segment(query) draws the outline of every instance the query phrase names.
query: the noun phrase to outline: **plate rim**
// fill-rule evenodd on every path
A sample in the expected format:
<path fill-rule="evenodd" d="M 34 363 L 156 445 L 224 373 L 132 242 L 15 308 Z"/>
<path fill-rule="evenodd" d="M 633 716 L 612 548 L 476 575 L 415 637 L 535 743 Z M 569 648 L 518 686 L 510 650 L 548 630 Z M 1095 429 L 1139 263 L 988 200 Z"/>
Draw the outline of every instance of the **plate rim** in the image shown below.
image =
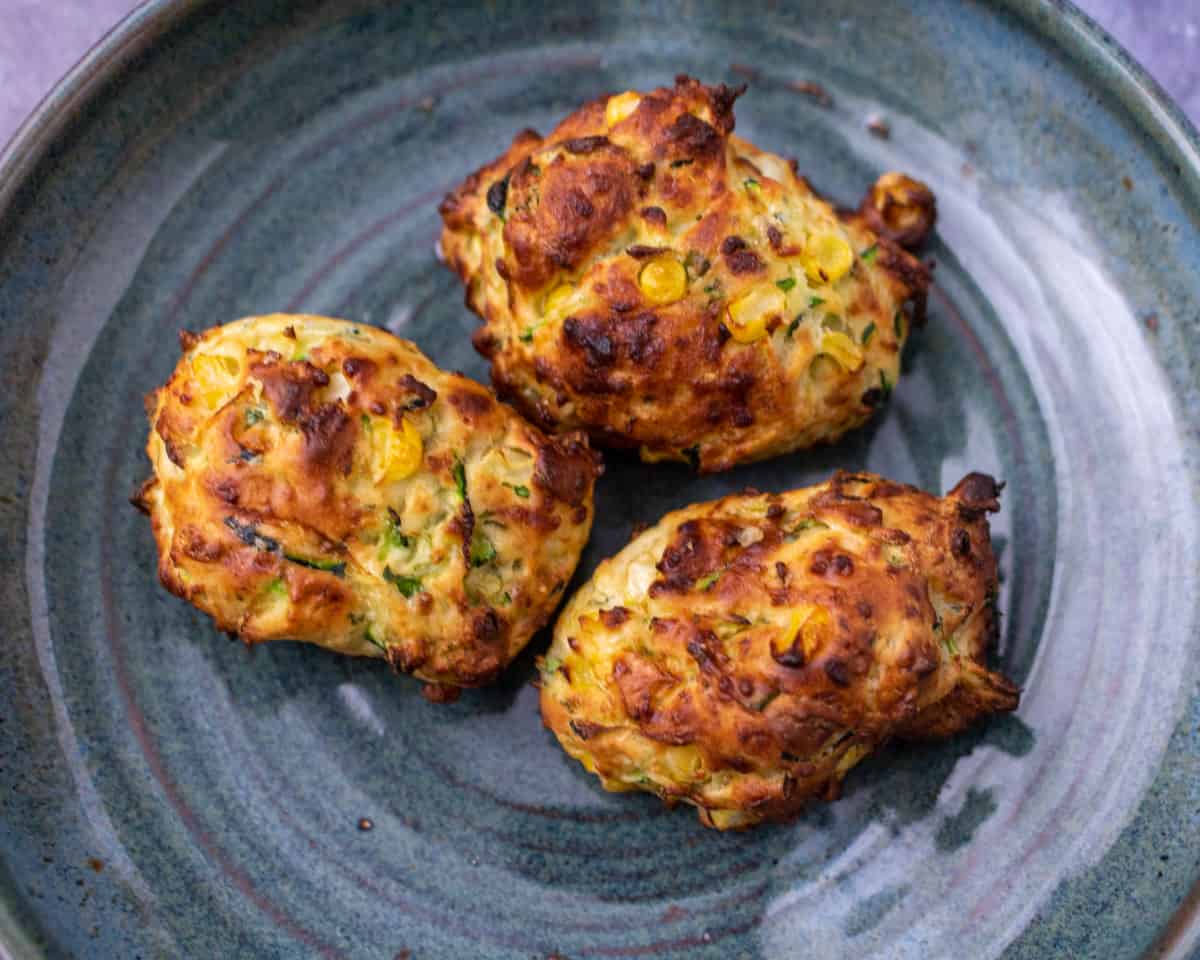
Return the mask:
<path fill-rule="evenodd" d="M 1070 0 L 1000 0 L 999 7 L 1015 17 L 1022 29 L 1064 54 L 1086 80 L 1120 103 L 1134 126 L 1147 133 L 1180 177 L 1180 187 L 1200 199 L 1200 131 L 1154 77 L 1111 34 Z M 134 59 L 182 21 L 204 9 L 217 7 L 220 0 L 145 0 L 110 28 L 48 91 L 0 150 L 0 223 L 10 216 L 31 173 L 46 160 L 52 146 L 78 121 L 88 103 L 103 95 L 105 89 Z M 1196 960 L 1200 951 L 1200 879 L 1189 890 L 1144 956 L 1148 960 Z M 28 955 L 29 942 L 7 903 L 0 902 L 0 960 L 9 960 Z M 29 503 L 27 492 L 22 504 L 27 524 Z"/>
<path fill-rule="evenodd" d="M 1017 16 L 1027 30 L 1051 42 L 1117 97 L 1160 147 L 1177 155 L 1178 169 L 1188 174 L 1194 190 L 1200 195 L 1200 132 L 1155 78 L 1108 32 L 1070 0 L 1001 0 L 1001 4 Z M 26 174 L 44 158 L 51 143 L 77 118 L 85 101 L 98 94 L 133 58 L 181 20 L 206 7 L 217 7 L 219 0 L 145 0 L 110 29 L 49 90 L 0 151 L 0 220 L 4 219 Z M 1096 70 L 1099 64 L 1109 69 L 1108 75 Z"/>

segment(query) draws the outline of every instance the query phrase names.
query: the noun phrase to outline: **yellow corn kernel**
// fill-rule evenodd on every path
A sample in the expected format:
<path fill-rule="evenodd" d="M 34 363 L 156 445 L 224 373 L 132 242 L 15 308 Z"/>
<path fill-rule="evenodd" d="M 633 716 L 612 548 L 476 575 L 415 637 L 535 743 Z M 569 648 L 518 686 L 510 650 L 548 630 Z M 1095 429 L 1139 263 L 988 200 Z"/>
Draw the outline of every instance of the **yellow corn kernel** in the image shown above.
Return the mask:
<path fill-rule="evenodd" d="M 669 304 L 682 298 L 686 292 L 687 282 L 686 270 L 678 260 L 666 253 L 653 258 L 643 266 L 638 275 L 638 284 L 643 295 L 652 303 L 659 305 Z"/>
<path fill-rule="evenodd" d="M 727 326 L 733 338 L 742 343 L 750 343 L 762 338 L 766 334 L 769 321 L 774 316 L 782 320 L 786 311 L 786 296 L 775 284 L 760 284 L 751 288 L 729 304 L 727 311 Z"/>
<path fill-rule="evenodd" d="M 686 782 L 697 778 L 702 768 L 702 758 L 698 748 L 693 745 L 664 748 L 662 756 L 663 765 L 670 779 L 675 782 Z"/>
<path fill-rule="evenodd" d="M 701 813 L 701 818 L 706 820 L 714 828 L 720 830 L 734 829 L 750 825 L 754 823 L 753 815 L 741 810 L 702 808 Z"/>
<path fill-rule="evenodd" d="M 210 409 L 215 409 L 236 391 L 241 372 L 241 365 L 239 359 L 233 357 L 213 354 L 196 354 L 191 359 L 193 378 L 199 399 Z"/>
<path fill-rule="evenodd" d="M 821 606 L 813 604 L 805 604 L 793 611 L 787 630 L 772 637 L 771 647 L 772 652 L 777 658 L 793 648 L 798 637 L 805 662 L 811 661 L 825 644 L 833 637 L 833 622 L 828 610 Z"/>
<path fill-rule="evenodd" d="M 590 774 L 596 774 L 597 770 L 593 757 L 588 753 L 584 753 L 576 756 L 576 758 Z"/>
<path fill-rule="evenodd" d="M 837 281 L 848 272 L 854 261 L 854 255 L 849 245 L 840 235 L 832 233 L 814 235 L 806 244 L 802 259 L 808 278 L 815 283 L 831 283 Z"/>
<path fill-rule="evenodd" d="M 421 464 L 423 455 L 423 445 L 420 433 L 406 417 L 398 430 L 387 420 L 376 419 L 371 422 L 370 435 L 372 454 L 372 479 L 375 483 L 390 482 L 405 479 L 417 471 Z"/>
<path fill-rule="evenodd" d="M 861 349 L 847 334 L 833 330 L 824 332 L 821 341 L 820 351 L 832 357 L 848 372 L 853 372 L 859 369 L 863 364 L 863 357 Z"/>
<path fill-rule="evenodd" d="M 643 444 L 639 449 L 639 457 L 643 462 L 651 464 L 665 462 L 688 462 L 687 456 L 680 452 L 657 450 Z"/>
<path fill-rule="evenodd" d="M 870 753 L 870 748 L 864 744 L 854 744 L 848 748 L 839 760 L 836 768 L 839 775 L 847 772 Z"/>
<path fill-rule="evenodd" d="M 803 623 L 803 614 L 798 610 L 792 613 L 788 627 L 781 633 L 775 634 L 771 640 L 771 651 L 774 657 L 781 657 L 790 650 Z"/>
<path fill-rule="evenodd" d="M 800 632 L 801 644 L 806 660 L 811 660 L 819 653 L 820 649 L 833 639 L 834 633 L 834 627 L 831 615 L 826 608 L 819 606 L 814 606 L 801 627 Z"/>
<path fill-rule="evenodd" d="M 575 289 L 571 283 L 562 283 L 557 286 L 546 296 L 543 306 L 543 315 L 548 318 L 552 318 L 565 308 Z"/>
<path fill-rule="evenodd" d="M 608 99 L 605 114 L 606 123 L 611 128 L 633 114 L 640 102 L 641 98 L 639 94 L 633 91 L 628 91 L 621 94 L 613 96 Z"/>

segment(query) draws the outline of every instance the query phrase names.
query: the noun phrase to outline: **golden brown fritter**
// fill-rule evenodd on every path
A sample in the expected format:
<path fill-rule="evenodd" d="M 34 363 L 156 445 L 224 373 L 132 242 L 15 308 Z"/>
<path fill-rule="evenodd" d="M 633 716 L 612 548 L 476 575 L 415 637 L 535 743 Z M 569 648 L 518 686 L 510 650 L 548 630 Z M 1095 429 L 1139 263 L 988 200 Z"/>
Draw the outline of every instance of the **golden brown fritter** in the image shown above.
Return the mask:
<path fill-rule="evenodd" d="M 443 203 L 442 254 L 466 284 L 466 303 L 486 321 L 473 337 L 477 349 L 491 360 L 493 382 L 504 397 L 546 428 L 588 431 L 596 442 L 639 449 L 644 460 L 682 459 L 710 472 L 838 437 L 863 422 L 885 401 L 899 375 L 901 351 L 912 322 L 921 316 L 930 275 L 902 246 L 919 243 L 934 224 L 934 198 L 926 187 L 897 173 L 884 175 L 855 212 L 838 212 L 815 194 L 789 163 L 734 136 L 733 102 L 741 91 L 679 77 L 674 87 L 597 99 L 571 114 L 546 138 L 525 130 L 501 157 L 468 177 Z"/>
<path fill-rule="evenodd" d="M 945 737 L 994 712 L 1015 709 L 1017 688 L 985 667 L 985 653 L 995 628 L 996 569 L 985 512 L 998 509 L 998 486 L 987 475 L 970 474 L 944 499 L 868 474 L 840 473 L 824 484 L 779 495 L 746 493 L 672 512 L 599 567 L 593 578 L 576 593 L 558 620 L 550 650 L 542 660 L 541 714 L 562 745 L 611 791 L 642 789 L 697 806 L 703 824 L 725 830 L 792 816 L 812 797 L 833 798 L 849 769 L 892 737 Z"/>
<path fill-rule="evenodd" d="M 441 372 L 413 345 L 378 329 L 315 316 L 274 315 L 244 319 L 197 335 L 182 334 L 184 354 L 167 385 L 146 397 L 151 429 L 147 450 L 154 472 L 135 499 L 152 517 L 162 584 L 250 643 L 285 638 L 312 642 L 342 653 L 386 658 L 395 668 L 439 685 L 474 686 L 492 681 L 550 616 L 578 561 L 590 529 L 598 461 L 582 434 L 549 438 L 495 399 L 491 391 L 462 376 Z M 431 698 L 452 692 L 432 687 Z"/>

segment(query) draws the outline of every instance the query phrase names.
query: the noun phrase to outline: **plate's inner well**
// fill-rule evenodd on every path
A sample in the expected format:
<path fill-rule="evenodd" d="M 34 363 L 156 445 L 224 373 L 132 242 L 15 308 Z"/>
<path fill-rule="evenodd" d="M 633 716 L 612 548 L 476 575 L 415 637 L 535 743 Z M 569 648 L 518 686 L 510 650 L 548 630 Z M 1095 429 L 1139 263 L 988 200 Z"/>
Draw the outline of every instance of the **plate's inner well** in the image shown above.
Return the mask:
<path fill-rule="evenodd" d="M 880 25 L 868 3 L 722 23 L 720 10 L 538 18 L 402 13 L 295 16 L 282 30 L 220 29 L 217 16 L 196 19 L 183 50 L 223 49 L 220 68 L 188 87 L 153 56 L 122 95 L 131 106 L 169 96 L 175 109 L 151 131 L 108 110 L 95 123 L 132 125 L 119 173 L 99 187 L 88 240 L 44 317 L 56 324 L 46 363 L 28 561 L 38 655 L 59 724 L 45 749 L 64 751 L 85 820 L 63 827 L 64 844 L 97 860 L 86 874 L 66 862 L 52 875 L 73 901 L 29 901 L 47 940 L 70 949 L 222 956 L 516 956 L 887 957 L 1037 955 L 1047 917 L 1075 917 L 1078 883 L 1106 890 L 1100 864 L 1115 842 L 1136 861 L 1130 820 L 1161 768 L 1192 668 L 1194 608 L 1171 584 L 1173 557 L 1197 544 L 1176 401 L 1139 316 L 1154 268 L 1114 267 L 1106 199 L 1082 200 L 1068 187 L 1063 156 L 1015 176 L 1039 140 L 1021 113 L 966 87 L 958 92 L 979 114 L 953 108 L 937 77 L 919 74 L 942 17 L 978 41 L 977 84 L 1033 82 L 1045 54 L 989 13 L 902 13 Z M 800 171 L 835 201 L 852 204 L 883 169 L 901 169 L 929 183 L 940 200 L 928 325 L 912 336 L 889 408 L 843 443 L 710 477 L 610 454 L 598 490 L 596 529 L 576 580 L 667 510 L 749 486 L 776 491 L 823 480 L 837 467 L 866 468 L 941 494 L 972 469 L 1007 482 L 993 532 L 1003 574 L 998 667 L 1025 687 L 1021 710 L 949 742 L 887 749 L 850 775 L 842 801 L 814 806 L 794 824 L 722 836 L 645 795 L 606 795 L 539 725 L 531 659 L 546 643 L 541 635 L 497 686 L 438 707 L 386 667 L 288 643 L 247 650 L 158 586 L 149 525 L 124 501 L 146 474 L 142 393 L 165 380 L 178 358 L 177 333 L 273 310 L 323 313 L 381 326 L 415 341 L 437 363 L 487 382 L 458 281 L 435 259 L 438 199 L 527 125 L 544 131 L 576 105 L 602 93 L 669 83 L 674 72 L 751 86 L 737 106 L 738 131 L 764 148 L 799 158 Z M 1063 136 L 1102 140 L 1116 129 L 1060 64 L 1046 112 L 1088 111 L 1101 119 Z M 38 856 L 29 844 L 13 849 L 13 866 Z M 794 88 L 819 78 L 825 98 Z M 1121 935 L 1146 938 L 1147 918 Z"/>

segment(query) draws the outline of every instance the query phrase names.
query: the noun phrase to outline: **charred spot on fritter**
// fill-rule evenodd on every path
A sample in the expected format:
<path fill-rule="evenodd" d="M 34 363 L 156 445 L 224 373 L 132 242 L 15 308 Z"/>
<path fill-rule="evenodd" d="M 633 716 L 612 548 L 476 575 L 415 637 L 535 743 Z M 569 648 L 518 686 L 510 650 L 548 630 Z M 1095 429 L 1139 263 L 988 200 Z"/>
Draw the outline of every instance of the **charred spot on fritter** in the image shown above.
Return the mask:
<path fill-rule="evenodd" d="M 660 206 L 651 206 L 641 209 L 641 215 L 647 222 L 652 224 L 657 227 L 665 228 L 667 224 L 667 219 L 665 211 Z"/>
<path fill-rule="evenodd" d="M 323 404 L 311 411 L 305 411 L 298 416 L 298 424 L 304 437 L 304 458 L 307 464 L 316 469 L 331 468 L 345 475 L 349 475 L 356 438 L 356 427 L 342 406 L 334 404 Z"/>
<path fill-rule="evenodd" d="M 449 394 L 447 399 L 463 416 L 473 420 L 489 413 L 495 408 L 495 402 L 490 394 L 481 390 L 460 390 Z"/>
<path fill-rule="evenodd" d="M 329 377 L 325 372 L 306 361 L 292 362 L 283 362 L 277 353 L 269 352 L 260 360 L 252 360 L 251 373 L 262 386 L 263 391 L 281 421 L 285 423 L 296 422 L 302 413 L 308 411 L 312 404 L 311 398 L 314 391 L 328 385 Z"/>
<path fill-rule="evenodd" d="M 433 389 L 410 374 L 404 374 L 397 383 L 407 396 L 404 406 L 409 409 L 418 410 L 430 406 L 437 398 L 437 393 Z"/>
<path fill-rule="evenodd" d="M 146 447 L 155 473 L 134 498 L 152 520 L 162 584 L 212 616 L 217 625 L 251 643 L 285 638 L 312 642 L 342 653 L 386 658 L 398 671 L 414 673 L 437 689 L 484 684 L 494 679 L 549 617 L 558 597 L 544 585 L 567 583 L 586 541 L 599 462 L 584 436 L 548 437 L 497 402 L 490 392 L 458 375 L 441 372 L 412 345 L 380 330 L 321 317 L 273 315 L 242 320 L 180 339 L 185 351 L 168 383 L 153 393 L 147 412 L 153 427 Z"/>
<path fill-rule="evenodd" d="M 606 143 L 584 154 L 558 153 L 535 177 L 515 178 L 507 191 L 509 212 L 503 235 L 511 255 L 504 259 L 513 282 L 531 289 L 546 283 L 556 271 L 573 269 L 631 210 L 637 191 L 633 183 L 637 178 L 630 156 L 622 148 Z"/>
<path fill-rule="evenodd" d="M 640 789 L 697 806 L 704 825 L 730 830 L 794 816 L 809 800 L 836 798 L 842 780 L 857 763 L 895 737 L 950 736 L 987 715 L 1016 708 L 1016 688 L 984 666 L 997 573 L 982 515 L 966 530 L 960 515 L 965 505 L 989 502 L 996 485 L 969 477 L 944 499 L 865 473 L 841 473 L 828 483 L 773 496 L 750 491 L 669 514 L 604 563 L 564 609 L 545 660 L 540 696 L 543 719 L 567 750 L 613 790 Z M 959 561 L 966 533 L 971 562 Z"/>
<path fill-rule="evenodd" d="M 1000 508 L 999 497 L 1004 485 L 989 475 L 976 472 L 967 475 L 951 491 L 950 496 L 956 498 L 968 510 L 979 512 L 997 512 Z"/>
<path fill-rule="evenodd" d="M 902 345 L 922 315 L 930 271 L 899 245 L 913 239 L 918 208 L 930 214 L 917 188 L 891 181 L 885 221 L 870 210 L 836 211 L 783 161 L 734 135 L 733 103 L 745 88 L 710 87 L 682 75 L 671 88 L 615 94 L 580 107 L 545 138 L 520 138 L 500 157 L 466 179 L 443 206 L 442 250 L 466 285 L 467 304 L 485 320 L 472 342 L 491 362 L 493 383 L 534 421 L 560 431 L 585 430 L 597 443 L 636 448 L 645 460 L 687 460 L 692 449 L 701 470 L 712 471 L 836 438 L 880 408 L 899 378 Z M 757 385 L 745 394 L 719 389 L 750 359 Z M 487 196 L 490 185 L 507 183 L 503 204 Z M 872 216 L 891 232 L 872 230 Z"/>
<path fill-rule="evenodd" d="M 580 434 L 570 434 L 548 438 L 539 446 L 534 474 L 535 481 L 557 499 L 573 506 L 581 505 L 590 494 L 594 481 L 602 473 L 602 465 L 598 454 L 588 448 L 586 436 Z"/>
<path fill-rule="evenodd" d="M 694 583 L 717 568 L 725 552 L 737 543 L 736 534 L 732 528 L 723 524 L 714 524 L 703 521 L 688 521 L 680 525 L 673 540 L 665 548 L 656 568 L 662 575 L 661 585 L 664 590 L 683 591 L 690 589 Z M 651 593 L 656 588 L 652 584 Z"/>

